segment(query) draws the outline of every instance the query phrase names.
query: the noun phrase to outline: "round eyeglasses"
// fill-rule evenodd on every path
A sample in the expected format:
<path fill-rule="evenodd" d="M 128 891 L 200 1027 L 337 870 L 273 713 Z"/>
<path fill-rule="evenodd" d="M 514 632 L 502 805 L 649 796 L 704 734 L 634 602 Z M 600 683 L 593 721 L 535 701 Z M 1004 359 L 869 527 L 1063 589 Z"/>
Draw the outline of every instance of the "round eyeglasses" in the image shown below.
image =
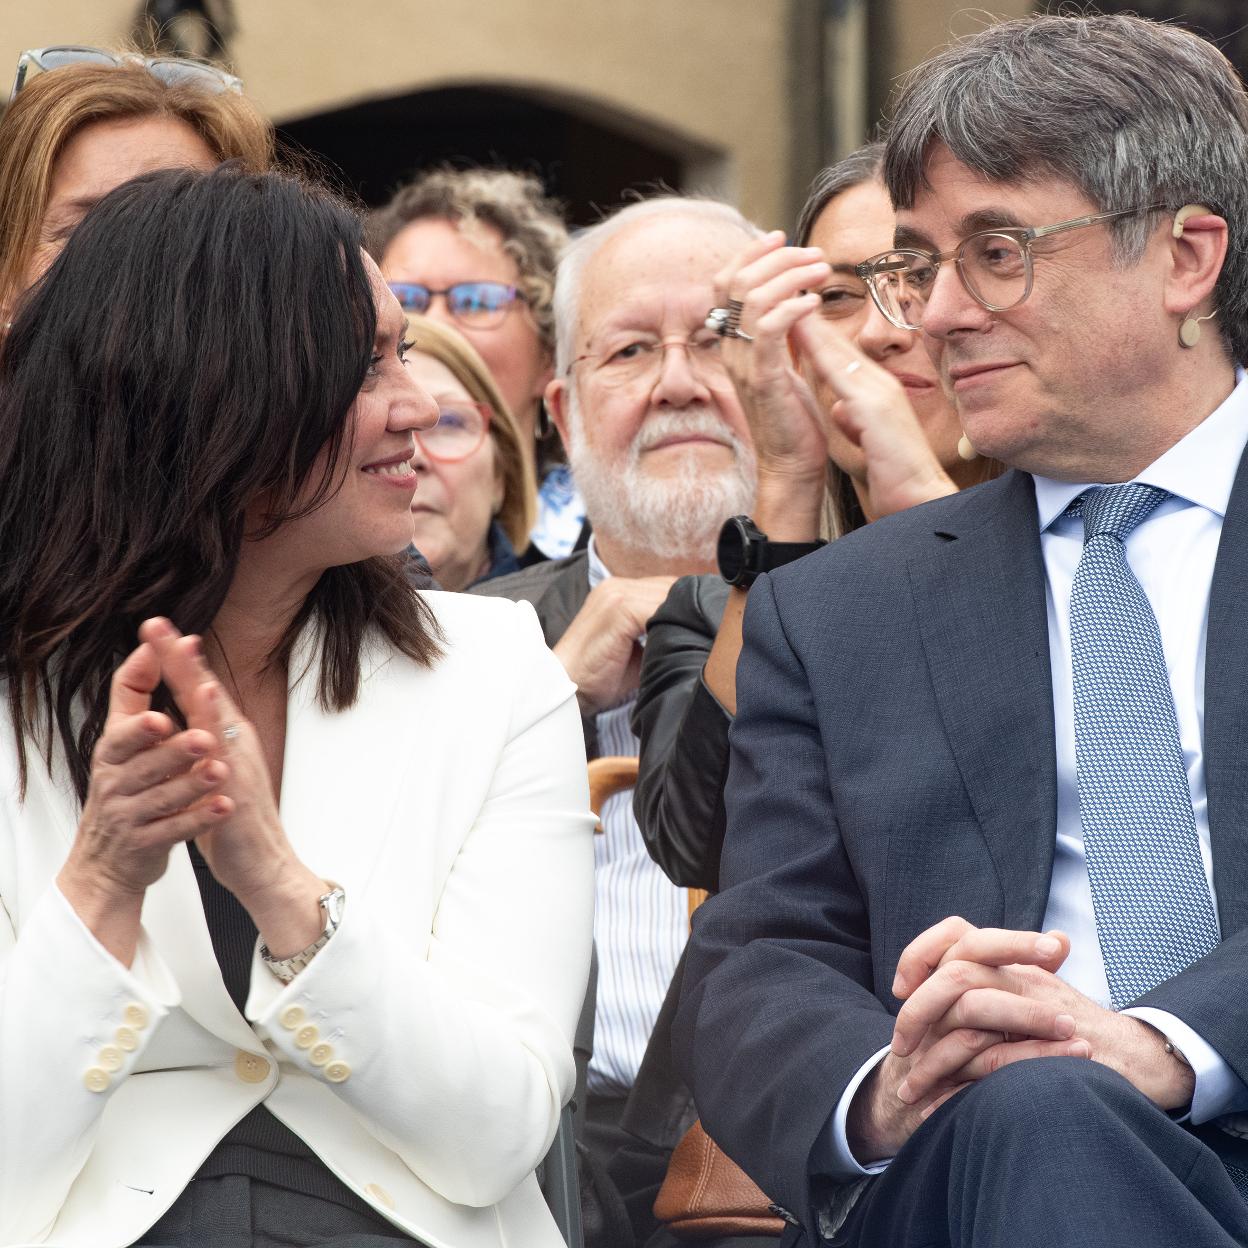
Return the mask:
<path fill-rule="evenodd" d="M 668 349 L 681 348 L 686 352 L 690 367 L 707 385 L 723 385 L 728 377 L 722 355 L 723 339 L 717 331 L 701 328 L 688 337 L 652 338 L 629 338 L 601 352 L 582 354 L 571 361 L 568 370 L 580 363 L 590 360 L 593 375 L 605 385 L 612 388 L 652 382 L 659 374 Z"/>
<path fill-rule="evenodd" d="M 93 64 L 113 66 L 140 64 L 154 77 L 168 86 L 195 84 L 216 92 L 229 91 L 240 92 L 244 89 L 241 79 L 212 64 L 183 57 L 147 57 L 130 53 L 116 54 L 103 49 L 74 45 L 54 45 L 44 48 L 23 51 L 19 58 L 15 80 L 9 96 L 10 102 L 17 96 L 31 75 L 30 71 L 49 72 L 75 64 Z"/>
<path fill-rule="evenodd" d="M 897 328 L 919 330 L 941 264 L 951 259 L 964 289 L 984 309 L 995 312 L 1009 310 L 1024 302 L 1031 293 L 1034 274 L 1033 244 L 1042 238 L 1112 220 L 1162 209 L 1163 204 L 1086 216 L 1043 227 L 1005 227 L 973 233 L 949 251 L 938 253 L 900 247 L 855 265 L 855 271 L 866 284 L 880 312 Z"/>
<path fill-rule="evenodd" d="M 488 404 L 457 400 L 438 404 L 439 418 L 436 424 L 427 429 L 417 431 L 415 436 L 428 457 L 437 462 L 450 463 L 467 459 L 479 449 L 488 434 L 492 412 Z"/>
<path fill-rule="evenodd" d="M 388 286 L 399 300 L 405 312 L 418 315 L 427 313 L 435 296 L 444 297 L 449 314 L 458 322 L 471 328 L 486 329 L 498 326 L 514 306 L 525 301 L 524 295 L 514 286 L 492 281 L 468 281 L 454 284 L 444 289 L 434 289 L 419 283 L 403 282 L 389 282 Z"/>

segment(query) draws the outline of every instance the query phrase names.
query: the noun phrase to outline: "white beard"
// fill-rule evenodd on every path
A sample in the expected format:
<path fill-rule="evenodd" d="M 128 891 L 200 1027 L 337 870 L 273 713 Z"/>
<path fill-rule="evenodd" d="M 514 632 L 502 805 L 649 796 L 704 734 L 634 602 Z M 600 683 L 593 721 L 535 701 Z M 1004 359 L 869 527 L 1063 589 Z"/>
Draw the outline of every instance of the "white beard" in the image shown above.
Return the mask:
<path fill-rule="evenodd" d="M 574 387 L 569 390 L 569 460 L 577 486 L 595 529 L 634 549 L 649 552 L 660 559 L 697 565 L 714 564 L 718 534 L 726 518 L 751 511 L 756 490 L 756 459 L 752 448 L 706 406 L 660 412 L 647 416 L 630 445 L 623 465 L 603 462 L 585 440 L 579 401 Z M 721 442 L 732 450 L 732 465 L 719 472 L 709 472 L 696 449 L 682 455 L 676 473 L 657 479 L 641 468 L 642 452 L 675 434 L 699 434 Z"/>

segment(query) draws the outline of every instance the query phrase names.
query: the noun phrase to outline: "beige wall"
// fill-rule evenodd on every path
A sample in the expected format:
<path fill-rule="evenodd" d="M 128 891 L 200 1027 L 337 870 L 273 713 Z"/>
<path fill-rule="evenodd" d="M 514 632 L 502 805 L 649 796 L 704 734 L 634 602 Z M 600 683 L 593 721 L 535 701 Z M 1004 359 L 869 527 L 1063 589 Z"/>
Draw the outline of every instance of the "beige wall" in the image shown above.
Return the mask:
<path fill-rule="evenodd" d="M 453 84 L 508 84 L 571 96 L 640 137 L 656 138 L 683 155 L 702 155 L 698 180 L 708 189 L 739 200 L 746 212 L 770 223 L 788 219 L 792 147 L 807 135 L 792 136 L 788 74 L 791 0 L 454 0 L 352 0 L 235 0 L 240 29 L 232 47 L 235 67 L 262 108 L 278 122 L 363 100 Z M 12 61 L 21 48 L 59 42 L 116 42 L 136 7 L 132 0 L 5 0 L 0 9 L 0 56 Z"/>
<path fill-rule="evenodd" d="M 805 186 L 822 159 L 841 154 L 873 120 L 886 85 L 949 36 L 984 19 L 965 16 L 961 0 L 848 0 L 841 9 L 858 17 L 837 61 L 821 21 L 822 0 L 417 0 L 234 0 L 240 28 L 232 46 L 234 64 L 261 107 L 278 123 L 352 103 L 440 86 L 497 84 L 528 89 L 679 154 L 692 171 L 686 189 L 703 189 L 732 199 L 766 226 L 791 222 Z M 20 49 L 60 42 L 112 44 L 125 36 L 137 0 L 0 0 L 0 65 L 12 65 Z M 1028 9 L 1030 0 L 994 0 L 994 10 L 1010 16 Z M 871 60 L 873 89 L 867 97 L 867 76 L 854 70 L 860 47 Z M 820 123 L 821 99 L 833 104 L 838 116 Z M 826 55 L 832 71 L 821 81 L 820 62 Z"/>

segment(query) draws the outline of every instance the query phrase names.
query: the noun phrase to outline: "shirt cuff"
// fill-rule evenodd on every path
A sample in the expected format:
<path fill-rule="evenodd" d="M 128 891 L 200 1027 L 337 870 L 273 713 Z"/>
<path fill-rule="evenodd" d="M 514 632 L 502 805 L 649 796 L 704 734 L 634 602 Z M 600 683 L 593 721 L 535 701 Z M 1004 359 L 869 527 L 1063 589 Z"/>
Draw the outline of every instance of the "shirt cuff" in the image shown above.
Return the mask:
<path fill-rule="evenodd" d="M 1150 1007 L 1131 1007 L 1121 1011 L 1152 1026 L 1180 1051 L 1194 1072 L 1195 1082 L 1191 1108 L 1188 1114 L 1176 1119 L 1198 1125 L 1221 1115 L 1248 1109 L 1248 1088 L 1213 1047 L 1179 1018 L 1165 1011 Z"/>
<path fill-rule="evenodd" d="M 890 1051 L 890 1045 L 879 1050 L 861 1066 L 847 1085 L 838 1102 L 827 1131 L 827 1137 L 818 1150 L 822 1164 L 818 1168 L 833 1178 L 853 1179 L 882 1172 L 890 1163 L 892 1158 L 877 1160 L 864 1166 L 853 1156 L 847 1137 L 847 1121 L 850 1105 L 859 1087 Z"/>

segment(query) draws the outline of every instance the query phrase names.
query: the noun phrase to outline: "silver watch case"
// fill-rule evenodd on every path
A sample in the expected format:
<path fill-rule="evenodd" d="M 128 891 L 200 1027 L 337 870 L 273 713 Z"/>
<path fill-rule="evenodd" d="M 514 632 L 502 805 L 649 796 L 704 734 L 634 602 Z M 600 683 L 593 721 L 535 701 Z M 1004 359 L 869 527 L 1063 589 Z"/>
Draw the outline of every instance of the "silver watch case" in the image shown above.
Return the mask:
<path fill-rule="evenodd" d="M 269 970 L 283 983 L 289 983 L 308 966 L 315 956 L 328 942 L 340 924 L 345 903 L 345 891 L 340 887 L 336 886 L 318 898 L 325 916 L 324 928 L 320 937 L 305 949 L 288 958 L 280 959 L 273 958 L 266 944 L 261 940 L 259 951 L 262 959 Z"/>

